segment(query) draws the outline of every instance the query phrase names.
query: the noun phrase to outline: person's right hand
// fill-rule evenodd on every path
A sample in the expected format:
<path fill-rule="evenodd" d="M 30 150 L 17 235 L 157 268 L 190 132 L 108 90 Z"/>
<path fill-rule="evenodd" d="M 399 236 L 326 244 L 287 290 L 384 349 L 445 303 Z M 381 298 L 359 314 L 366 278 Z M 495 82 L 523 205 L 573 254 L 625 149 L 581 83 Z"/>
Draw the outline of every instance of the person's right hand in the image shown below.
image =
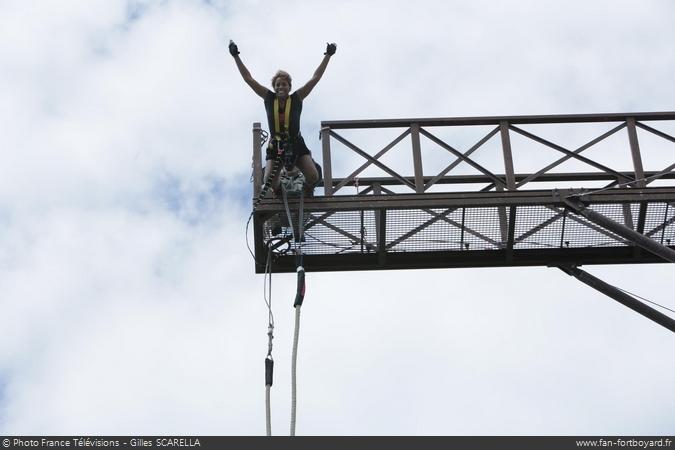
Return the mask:
<path fill-rule="evenodd" d="M 238 55 L 239 55 L 238 47 L 237 46 L 232 39 L 231 41 L 230 39 L 229 46 L 229 50 L 230 54 L 234 57 Z"/>

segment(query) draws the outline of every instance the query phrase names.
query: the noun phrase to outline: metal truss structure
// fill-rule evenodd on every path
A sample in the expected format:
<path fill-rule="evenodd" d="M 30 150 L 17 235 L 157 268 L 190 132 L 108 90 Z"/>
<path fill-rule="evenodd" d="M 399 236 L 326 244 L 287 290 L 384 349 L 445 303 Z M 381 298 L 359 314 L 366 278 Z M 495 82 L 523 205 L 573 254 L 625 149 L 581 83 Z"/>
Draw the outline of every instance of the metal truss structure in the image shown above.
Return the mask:
<path fill-rule="evenodd" d="M 306 271 L 343 271 L 352 270 L 545 265 L 572 267 L 589 264 L 616 264 L 665 262 L 648 246 L 651 241 L 666 252 L 675 248 L 675 136 L 675 112 L 651 113 L 339 121 L 321 122 L 324 195 L 304 201 L 305 240 L 301 243 L 294 243 L 282 201 L 265 197 L 254 209 L 256 272 L 263 273 L 268 247 L 275 253 L 273 272 L 295 272 L 294 253 L 302 249 Z M 257 198 L 262 186 L 261 129 L 257 122 L 253 127 L 253 198 Z M 293 224 L 298 222 L 298 199 L 289 200 Z M 362 134 L 355 138 L 345 135 L 354 130 Z M 334 177 L 336 171 L 344 172 L 346 176 Z M 354 143 L 357 137 L 366 143 Z"/>

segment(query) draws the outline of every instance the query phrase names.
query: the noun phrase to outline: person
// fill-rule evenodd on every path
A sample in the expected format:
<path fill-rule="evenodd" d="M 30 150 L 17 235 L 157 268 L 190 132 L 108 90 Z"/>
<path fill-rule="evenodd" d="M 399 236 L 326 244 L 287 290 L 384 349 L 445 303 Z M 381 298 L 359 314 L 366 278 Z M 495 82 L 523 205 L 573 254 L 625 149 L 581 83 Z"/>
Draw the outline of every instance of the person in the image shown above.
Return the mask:
<path fill-rule="evenodd" d="M 303 190 L 307 196 L 311 196 L 315 185 L 320 181 L 320 168 L 311 157 L 311 152 L 307 147 L 300 132 L 300 117 L 304 99 L 310 94 L 321 78 L 327 66 L 330 59 L 336 52 L 336 43 L 327 44 L 324 57 L 310 80 L 304 85 L 291 94 L 292 81 L 290 75 L 281 69 L 272 77 L 271 84 L 274 92 L 259 83 L 253 78 L 239 56 L 240 53 L 236 44 L 230 40 L 229 50 L 243 79 L 257 95 L 263 98 L 268 120 L 269 131 L 272 136 L 266 152 L 266 163 L 263 180 L 267 181 L 272 173 L 280 146 L 286 148 L 290 147 L 295 158 L 294 164 L 304 176 L 305 182 Z M 276 195 L 280 194 L 280 170 L 277 170 L 271 184 Z"/>

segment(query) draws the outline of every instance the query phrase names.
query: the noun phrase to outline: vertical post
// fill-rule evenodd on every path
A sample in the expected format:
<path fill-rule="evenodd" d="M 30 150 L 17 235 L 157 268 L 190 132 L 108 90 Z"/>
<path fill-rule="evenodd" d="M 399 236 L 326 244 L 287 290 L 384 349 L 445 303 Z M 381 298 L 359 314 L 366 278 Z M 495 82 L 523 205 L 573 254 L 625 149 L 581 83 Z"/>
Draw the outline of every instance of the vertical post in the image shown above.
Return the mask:
<path fill-rule="evenodd" d="M 644 171 L 640 151 L 636 128 L 636 122 L 634 117 L 628 117 L 626 121 L 629 140 L 635 175 L 636 181 L 634 187 L 638 187 L 642 188 L 646 187 L 646 182 L 644 179 Z M 643 234 L 645 224 L 647 203 L 641 201 L 638 216 L 638 221 L 636 231 Z M 627 205 L 623 209 L 631 208 Z"/>
<path fill-rule="evenodd" d="M 264 241 L 263 225 L 266 221 L 265 216 L 261 216 L 261 214 L 254 212 L 253 219 L 254 248 L 256 273 L 261 273 L 264 269 L 264 261 L 266 257 L 266 247 Z M 269 218 L 268 214 L 267 218 Z"/>
<path fill-rule="evenodd" d="M 644 178 L 644 171 L 640 151 L 636 129 L 636 122 L 634 117 L 628 117 L 626 121 L 631 153 L 633 161 L 635 177 L 637 181 L 634 187 L 638 187 L 642 188 L 646 186 Z"/>
<path fill-rule="evenodd" d="M 564 240 L 565 228 L 566 222 L 566 218 L 568 210 L 566 207 L 563 211 L 562 228 L 561 232 L 560 245 L 561 246 L 558 247 L 563 248 Z"/>
<path fill-rule="evenodd" d="M 255 200 L 258 196 L 262 188 L 262 166 L 260 146 L 261 146 L 261 124 L 258 122 L 254 122 L 252 131 L 253 135 L 252 161 L 253 177 L 253 199 Z"/>
<path fill-rule="evenodd" d="M 623 203 L 622 206 L 622 210 L 624 218 L 624 223 L 628 228 L 635 229 L 632 212 L 631 209 L 630 204 Z"/>
<path fill-rule="evenodd" d="M 502 146 L 506 180 L 506 187 L 509 191 L 517 189 L 516 188 L 514 169 L 510 139 L 509 126 L 507 121 L 500 121 L 500 131 Z M 499 215 L 501 235 L 501 240 L 502 248 L 508 248 L 510 236 L 510 226 L 512 225 L 508 220 L 505 207 L 499 207 Z M 501 186 L 497 186 L 497 191 L 501 190 Z"/>
<path fill-rule="evenodd" d="M 460 251 L 465 249 L 464 248 L 464 237 L 465 223 L 465 219 L 466 207 L 463 207 L 462 210 L 461 226 L 460 245 Z"/>
<path fill-rule="evenodd" d="M 412 147 L 413 157 L 414 173 L 415 183 L 415 189 L 416 193 L 424 193 L 424 187 L 423 170 L 421 154 L 420 137 L 419 133 L 420 129 L 419 124 L 411 124 L 411 131 Z"/>
<path fill-rule="evenodd" d="M 505 169 L 506 181 L 506 186 L 508 190 L 515 190 L 516 188 L 514 169 L 510 139 L 509 130 L 509 126 L 507 121 L 500 121 L 500 130 Z"/>
<path fill-rule="evenodd" d="M 386 261 L 386 217 L 387 209 L 381 209 L 376 212 L 380 218 L 378 226 L 378 264 L 383 267 Z"/>
<path fill-rule="evenodd" d="M 668 219 L 668 211 L 670 204 L 668 203 L 666 203 L 666 208 L 665 210 L 663 223 L 666 224 L 666 223 Z M 667 226 L 664 226 L 662 229 L 662 235 L 660 241 L 661 245 L 663 245 L 664 237 Z"/>
<path fill-rule="evenodd" d="M 384 266 L 386 259 L 386 209 L 381 209 L 374 211 L 375 215 L 376 232 L 378 256 L 378 263 L 380 266 Z M 382 195 L 381 183 L 377 182 L 373 182 L 373 195 Z"/>
<path fill-rule="evenodd" d="M 513 261 L 513 251 L 515 236 L 516 210 L 516 206 L 511 206 L 509 209 L 509 217 L 508 234 L 508 238 L 506 248 L 506 259 L 509 263 Z"/>
<path fill-rule="evenodd" d="M 257 200 L 262 188 L 263 182 L 261 148 L 262 131 L 260 122 L 254 122 L 252 129 L 252 150 L 253 190 L 253 201 Z M 255 258 L 256 271 L 262 271 L 264 268 L 259 261 L 265 253 L 263 242 L 263 225 L 264 221 L 260 218 L 258 214 L 254 214 L 253 223 Z"/>
<path fill-rule="evenodd" d="M 646 221 L 646 217 L 647 203 L 645 202 L 641 202 L 639 207 L 638 218 L 637 227 L 636 231 L 637 231 L 642 234 L 644 233 L 644 229 Z"/>
<path fill-rule="evenodd" d="M 331 161 L 330 138 L 330 128 L 322 126 L 320 134 L 320 138 L 322 142 L 323 169 L 324 187 L 324 196 L 332 196 L 333 192 L 333 185 Z"/>

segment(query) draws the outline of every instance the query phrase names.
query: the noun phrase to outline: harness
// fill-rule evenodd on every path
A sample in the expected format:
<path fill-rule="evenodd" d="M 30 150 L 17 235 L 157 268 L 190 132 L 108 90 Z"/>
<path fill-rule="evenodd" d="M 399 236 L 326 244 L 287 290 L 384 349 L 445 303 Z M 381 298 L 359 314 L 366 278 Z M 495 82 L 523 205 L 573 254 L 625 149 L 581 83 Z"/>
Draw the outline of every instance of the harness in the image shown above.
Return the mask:
<path fill-rule="evenodd" d="M 281 181 L 282 186 L 290 196 L 299 196 L 305 180 L 303 174 L 288 175 L 292 173 L 297 161 L 297 155 L 293 146 L 297 140 L 292 138 L 290 132 L 292 103 L 292 96 L 287 96 L 286 103 L 284 109 L 284 120 L 282 125 L 279 110 L 279 100 L 276 96 L 272 103 L 272 117 L 269 125 L 273 128 L 272 133 L 273 135 L 269 142 L 269 146 L 276 152 L 273 164 L 272 169 L 256 200 L 254 201 L 253 210 L 266 195 L 282 166 L 285 170 L 286 174 L 282 174 Z"/>
<path fill-rule="evenodd" d="M 280 120 L 279 113 L 279 101 L 277 97 L 275 97 L 273 107 L 274 123 L 274 127 L 275 137 L 281 134 Z M 284 131 L 287 135 L 290 123 L 291 101 L 292 100 L 290 96 L 288 96 L 286 102 L 284 110 L 284 115 L 285 119 L 284 124 Z"/>
<path fill-rule="evenodd" d="M 273 105 L 274 135 L 270 143 L 277 151 L 277 156 L 281 161 L 286 171 L 291 171 L 296 162 L 297 158 L 293 148 L 293 141 L 289 132 L 291 116 L 291 110 L 292 98 L 288 95 L 284 109 L 284 118 L 283 131 L 280 123 L 279 106 L 279 99 L 275 97 Z"/>

